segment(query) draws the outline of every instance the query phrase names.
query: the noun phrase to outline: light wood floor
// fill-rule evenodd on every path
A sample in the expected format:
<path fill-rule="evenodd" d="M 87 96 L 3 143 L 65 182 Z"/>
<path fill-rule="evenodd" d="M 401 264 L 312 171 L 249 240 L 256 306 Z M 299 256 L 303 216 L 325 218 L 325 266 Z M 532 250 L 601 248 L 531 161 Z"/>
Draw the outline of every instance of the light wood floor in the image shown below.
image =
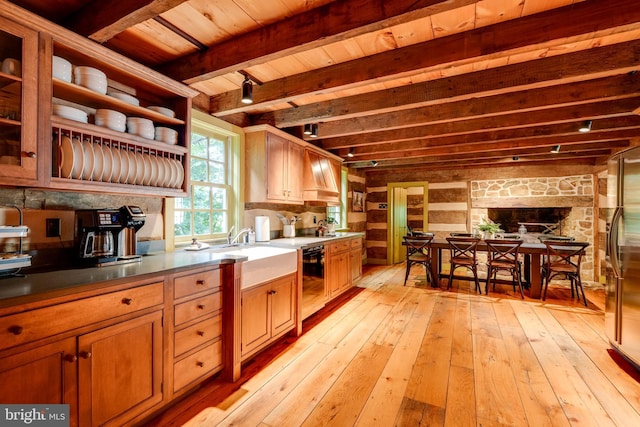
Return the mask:
<path fill-rule="evenodd" d="M 571 299 L 567 289 L 550 289 L 546 302 L 527 298 L 523 301 L 506 285 L 487 295 L 475 294 L 467 281 L 455 281 L 453 290 L 433 289 L 424 285 L 424 271 L 415 266 L 407 286 L 403 286 L 404 269 L 402 265 L 365 267 L 365 275 L 348 297 L 306 320 L 304 334 L 299 338 L 286 337 L 244 367 L 242 380 L 232 385 L 213 380 L 153 421 L 148 425 L 227 426 L 479 426 L 640 426 L 640 384 L 636 373 L 610 351 L 603 330 L 603 291 L 588 290 L 589 308 Z"/>

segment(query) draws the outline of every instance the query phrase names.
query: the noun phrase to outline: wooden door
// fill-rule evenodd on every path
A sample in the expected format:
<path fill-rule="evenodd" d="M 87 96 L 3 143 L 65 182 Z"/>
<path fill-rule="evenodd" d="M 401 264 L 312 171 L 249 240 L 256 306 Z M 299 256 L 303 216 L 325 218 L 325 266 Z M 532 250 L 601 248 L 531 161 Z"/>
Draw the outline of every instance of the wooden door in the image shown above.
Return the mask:
<path fill-rule="evenodd" d="M 287 175 L 287 200 L 291 202 L 303 202 L 303 178 L 304 156 L 304 148 L 301 146 L 290 141 L 288 144 L 287 169 L 286 171 Z"/>
<path fill-rule="evenodd" d="M 162 401 L 162 312 L 162 310 L 83 335 L 78 338 L 79 392 L 80 426 L 121 425 Z"/>
<path fill-rule="evenodd" d="M 50 344 L 0 359 L 0 401 L 4 404 L 70 404 L 70 426 L 78 426 L 77 413 L 77 374 L 76 351 L 76 338 L 72 337 Z"/>
<path fill-rule="evenodd" d="M 392 246 L 392 263 L 397 263 L 404 262 L 406 257 L 406 251 L 402 243 L 402 239 L 407 233 L 407 188 L 395 187 L 393 190 L 393 195 L 390 208 L 391 214 L 391 227 L 390 227 Z"/>
<path fill-rule="evenodd" d="M 269 290 L 271 308 L 272 336 L 276 336 L 289 329 L 294 325 L 295 319 L 295 274 L 273 281 Z"/>
<path fill-rule="evenodd" d="M 242 290 L 241 310 L 241 355 L 247 354 L 267 341 L 271 338 L 271 320 L 269 306 L 269 284 L 253 287 L 243 291 Z"/>
<path fill-rule="evenodd" d="M 287 159 L 288 153 L 287 149 L 288 143 L 285 139 L 275 135 L 267 134 L 266 148 L 267 156 L 267 174 L 266 178 L 267 184 L 267 200 L 285 201 L 287 198 L 287 185 L 286 181 L 287 173 Z"/>

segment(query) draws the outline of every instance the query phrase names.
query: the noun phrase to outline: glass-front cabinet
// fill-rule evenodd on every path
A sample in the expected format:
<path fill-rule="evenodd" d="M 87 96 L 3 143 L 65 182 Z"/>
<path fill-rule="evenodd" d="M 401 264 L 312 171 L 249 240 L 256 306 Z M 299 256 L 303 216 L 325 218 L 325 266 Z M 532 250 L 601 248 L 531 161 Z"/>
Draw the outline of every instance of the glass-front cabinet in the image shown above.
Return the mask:
<path fill-rule="evenodd" d="M 38 33 L 10 20 L 0 18 L 0 180 L 0 184 L 19 185 L 31 185 L 37 182 L 37 113 L 38 95 L 37 91 Z"/>

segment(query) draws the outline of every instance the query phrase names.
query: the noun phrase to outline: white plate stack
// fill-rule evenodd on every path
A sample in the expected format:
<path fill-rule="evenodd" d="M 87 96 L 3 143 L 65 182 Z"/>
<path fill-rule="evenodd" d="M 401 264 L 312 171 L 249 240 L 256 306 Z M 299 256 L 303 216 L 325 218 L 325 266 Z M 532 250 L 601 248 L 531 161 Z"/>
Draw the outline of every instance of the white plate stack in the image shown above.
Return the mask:
<path fill-rule="evenodd" d="M 149 106 L 148 109 L 163 115 L 171 118 L 175 118 L 175 112 L 172 110 L 166 107 L 158 106 Z"/>
<path fill-rule="evenodd" d="M 164 142 L 171 145 L 176 145 L 178 141 L 178 132 L 173 129 L 165 127 L 155 127 L 155 140 L 159 141 Z"/>
<path fill-rule="evenodd" d="M 121 132 L 125 132 L 127 123 L 125 114 L 121 113 L 117 111 L 106 109 L 97 109 L 95 115 L 95 124 L 99 126 L 105 127 L 113 130 Z"/>
<path fill-rule="evenodd" d="M 115 98 L 132 105 L 139 106 L 139 100 L 135 97 L 131 95 L 125 93 L 119 92 L 109 91 L 107 94 L 110 96 Z"/>
<path fill-rule="evenodd" d="M 144 138 L 153 140 L 155 135 L 155 131 L 154 126 L 152 121 L 148 119 L 136 117 L 129 117 L 126 122 L 127 128 L 127 133 L 139 136 Z"/>
<path fill-rule="evenodd" d="M 57 56 L 53 56 L 52 73 L 53 77 L 64 81 L 70 83 L 72 82 L 72 64 L 67 60 L 63 58 Z"/>
<path fill-rule="evenodd" d="M 88 117 L 87 113 L 79 109 L 63 105 L 54 104 L 52 107 L 54 115 L 76 121 L 86 123 L 88 123 Z"/>
<path fill-rule="evenodd" d="M 107 78 L 105 73 L 95 68 L 84 66 L 76 66 L 73 71 L 74 77 L 74 83 L 87 88 L 98 93 L 105 95 L 107 92 Z"/>

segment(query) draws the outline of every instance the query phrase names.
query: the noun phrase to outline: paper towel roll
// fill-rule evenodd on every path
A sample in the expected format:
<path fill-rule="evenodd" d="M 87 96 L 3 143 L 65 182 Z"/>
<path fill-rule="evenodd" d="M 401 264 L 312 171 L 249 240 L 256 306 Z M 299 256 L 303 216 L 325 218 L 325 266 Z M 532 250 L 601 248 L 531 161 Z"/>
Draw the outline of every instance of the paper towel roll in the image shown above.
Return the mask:
<path fill-rule="evenodd" d="M 269 241 L 270 239 L 270 222 L 268 216 L 255 216 L 255 223 L 256 241 L 260 242 Z"/>

